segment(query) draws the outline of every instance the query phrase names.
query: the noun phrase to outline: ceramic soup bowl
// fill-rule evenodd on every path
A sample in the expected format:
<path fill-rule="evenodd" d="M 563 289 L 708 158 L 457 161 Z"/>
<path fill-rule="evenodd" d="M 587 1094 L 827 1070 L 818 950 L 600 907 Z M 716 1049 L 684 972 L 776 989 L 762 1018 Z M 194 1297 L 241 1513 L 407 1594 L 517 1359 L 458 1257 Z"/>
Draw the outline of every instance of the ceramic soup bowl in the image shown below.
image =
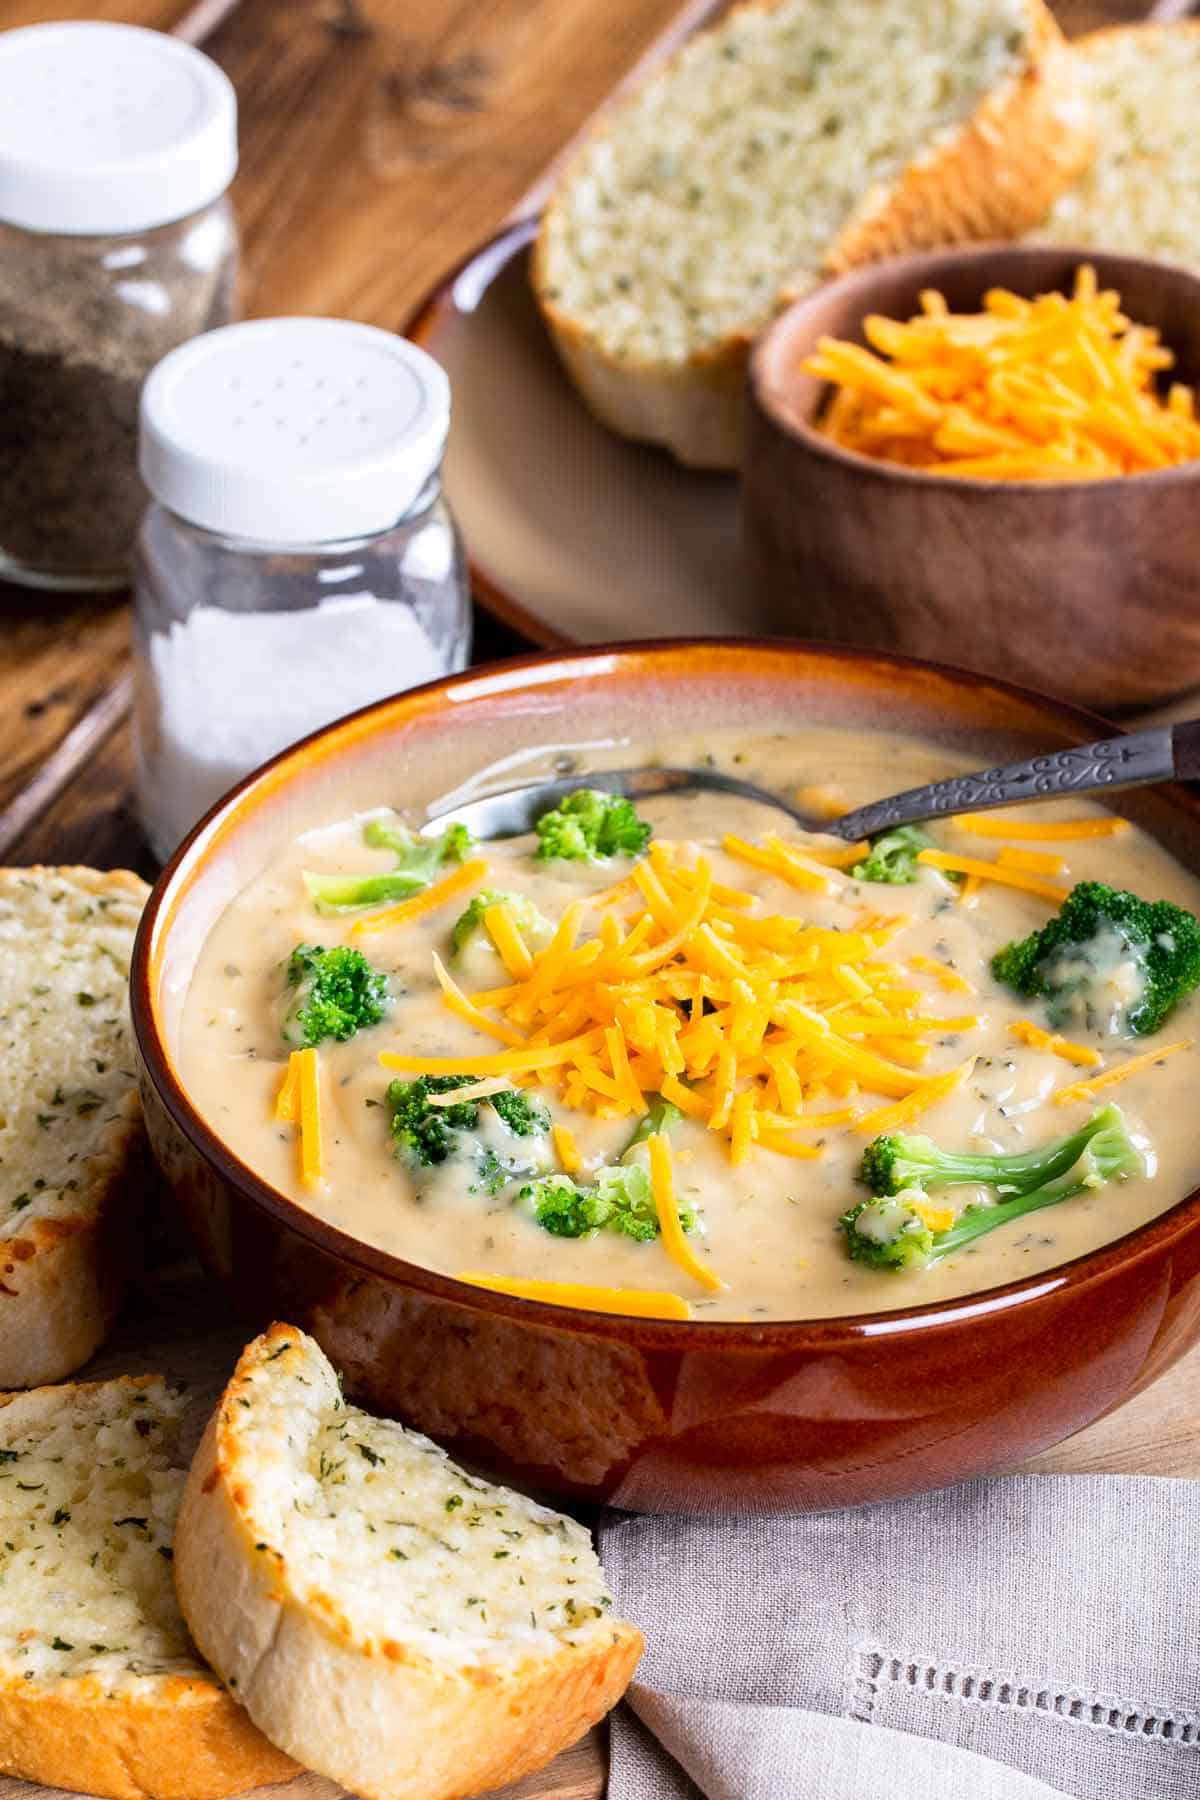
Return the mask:
<path fill-rule="evenodd" d="M 408 692 L 335 724 L 258 771 L 227 797 L 184 844 L 153 891 L 136 945 L 131 996 L 150 1140 L 204 1260 L 254 1327 L 277 1317 L 311 1330 L 343 1373 L 348 1393 L 434 1436 L 461 1457 L 541 1491 L 650 1511 L 823 1508 L 885 1500 L 1010 1465 L 1073 1433 L 1136 1392 L 1200 1337 L 1200 1195 L 1181 1196 L 1155 1221 L 1054 1271 L 950 1302 L 852 1317 L 761 1323 L 642 1321 L 503 1297 L 404 1261 L 314 1217 L 250 1171 L 193 1105 L 176 1072 L 185 994 L 203 940 L 225 906 L 299 830 L 399 796 L 415 814 L 480 769 L 534 747 L 654 736 L 672 729 L 786 730 L 798 722 L 903 730 L 986 764 L 1103 736 L 1101 721 L 1011 687 L 925 663 L 801 644 L 701 640 L 524 659 Z M 1200 869 L 1200 807 L 1179 789 L 1135 794 L 1126 809 L 1192 869 Z"/>

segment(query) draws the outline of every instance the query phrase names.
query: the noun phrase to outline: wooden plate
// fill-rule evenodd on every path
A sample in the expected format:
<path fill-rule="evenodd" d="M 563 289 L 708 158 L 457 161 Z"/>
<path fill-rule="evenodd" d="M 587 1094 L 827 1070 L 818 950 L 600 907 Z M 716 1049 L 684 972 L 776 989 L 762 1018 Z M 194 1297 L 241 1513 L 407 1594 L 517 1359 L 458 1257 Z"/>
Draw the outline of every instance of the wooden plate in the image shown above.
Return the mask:
<path fill-rule="evenodd" d="M 487 243 L 429 298 L 407 331 L 447 369 L 453 388 L 453 419 L 444 470 L 445 491 L 465 536 L 476 594 L 484 607 L 541 646 L 695 634 L 752 634 L 765 628 L 740 572 L 736 477 L 683 470 L 662 452 L 624 442 L 594 422 L 566 379 L 539 317 L 528 283 L 528 253 L 537 222 L 527 219 Z"/>

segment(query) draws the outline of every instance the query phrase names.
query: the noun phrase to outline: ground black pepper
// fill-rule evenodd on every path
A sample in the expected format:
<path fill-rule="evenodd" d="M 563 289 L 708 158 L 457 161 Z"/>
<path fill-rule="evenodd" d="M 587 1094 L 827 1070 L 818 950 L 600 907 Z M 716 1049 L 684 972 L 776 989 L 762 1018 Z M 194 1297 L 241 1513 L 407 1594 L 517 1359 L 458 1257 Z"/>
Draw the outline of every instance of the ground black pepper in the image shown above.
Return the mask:
<path fill-rule="evenodd" d="M 130 237 L 51 237 L 0 224 L 0 570 L 65 585 L 120 585 L 126 578 L 137 526 L 146 497 L 137 472 L 137 409 L 142 380 L 154 365 L 173 346 L 235 316 L 236 238 L 226 200 L 187 219 Z"/>

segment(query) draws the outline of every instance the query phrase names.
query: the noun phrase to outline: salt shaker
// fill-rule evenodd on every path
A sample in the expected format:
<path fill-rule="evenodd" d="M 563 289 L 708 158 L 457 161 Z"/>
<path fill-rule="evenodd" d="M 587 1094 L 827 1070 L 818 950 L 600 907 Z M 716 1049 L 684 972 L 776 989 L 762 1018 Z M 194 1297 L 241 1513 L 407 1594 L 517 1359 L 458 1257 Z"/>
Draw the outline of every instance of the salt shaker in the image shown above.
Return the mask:
<path fill-rule="evenodd" d="M 152 499 L 142 523 L 135 568 L 135 750 L 142 822 L 154 851 L 163 859 L 228 786 L 301 736 L 360 706 L 464 666 L 469 648 L 469 590 L 459 535 L 440 492 L 440 466 L 449 424 L 450 388 L 442 368 L 413 344 L 374 327 L 330 319 L 286 318 L 232 325 L 173 350 L 151 374 L 142 396 L 140 466 Z"/>
<path fill-rule="evenodd" d="M 95 590 L 125 585 L 145 494 L 137 475 L 137 417 L 140 386 L 152 366 L 174 345 L 236 315 L 237 236 L 226 192 L 237 164 L 237 108 L 232 86 L 218 66 L 198 50 L 162 33 L 119 24 L 72 21 L 0 32 L 0 576 L 35 586 Z"/>

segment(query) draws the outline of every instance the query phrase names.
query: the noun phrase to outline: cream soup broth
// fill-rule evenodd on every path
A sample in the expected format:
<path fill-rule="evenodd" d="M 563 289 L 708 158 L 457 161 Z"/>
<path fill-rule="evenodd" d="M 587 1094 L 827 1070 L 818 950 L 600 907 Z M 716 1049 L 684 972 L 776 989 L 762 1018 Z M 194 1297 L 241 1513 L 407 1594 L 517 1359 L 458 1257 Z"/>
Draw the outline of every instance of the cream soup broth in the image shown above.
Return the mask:
<path fill-rule="evenodd" d="M 449 959 L 449 933 L 470 892 L 402 925 L 357 939 L 350 934 L 356 915 L 319 918 L 302 883 L 302 869 L 361 873 L 394 867 L 392 854 L 364 847 L 361 816 L 305 833 L 233 901 L 206 940 L 186 1002 L 179 1067 L 194 1103 L 244 1161 L 300 1205 L 377 1247 L 451 1275 L 468 1269 L 503 1276 L 671 1291 L 688 1299 L 697 1318 L 825 1318 L 957 1297 L 1047 1269 L 1113 1239 L 1165 1209 L 1200 1180 L 1200 1144 L 1191 1122 L 1195 1051 L 1185 1050 L 1125 1079 L 1108 1093 L 1147 1148 L 1147 1175 L 1073 1199 L 1005 1226 L 930 1267 L 886 1272 L 851 1262 L 835 1221 L 866 1192 L 855 1179 L 867 1136 L 846 1122 L 795 1134 L 821 1152 L 805 1161 L 760 1146 L 734 1164 L 727 1135 L 686 1118 L 670 1131 L 677 1196 L 699 1219 L 688 1243 L 726 1285 L 710 1294 L 672 1262 L 660 1238 L 646 1244 L 606 1231 L 575 1240 L 549 1235 L 510 1188 L 496 1198 L 470 1191 L 470 1176 L 452 1160 L 418 1190 L 390 1143 L 381 1050 L 449 1058 L 485 1056 L 504 1048 L 446 1008 L 432 965 L 436 951 L 467 994 L 497 988 L 510 979 L 485 933 L 477 933 L 460 959 Z M 722 796 L 698 793 L 639 808 L 680 862 L 708 859 L 715 881 L 757 896 L 754 912 L 852 933 L 869 913 L 903 921 L 879 954 L 928 1014 L 978 1023 L 930 1032 L 921 1080 L 978 1057 L 970 1078 L 912 1125 L 947 1149 L 1029 1149 L 1084 1124 L 1100 1100 L 1052 1101 L 1056 1090 L 1097 1073 L 1014 1040 L 1014 1022 L 1047 1023 L 1041 1006 L 996 984 L 988 965 L 995 950 L 1047 922 L 1053 901 L 987 881 L 965 900 L 954 881 L 926 866 L 911 885 L 866 884 L 833 870 L 828 894 L 804 892 L 725 853 L 722 835 L 797 837 L 782 815 Z M 315 1188 L 301 1183 L 295 1128 L 272 1117 L 288 1054 L 280 1033 L 282 964 L 298 943 L 354 943 L 390 978 L 395 1005 L 383 1023 L 319 1050 L 325 1140 L 324 1181 Z M 577 755 L 578 770 L 656 759 L 679 765 L 703 757 L 783 793 L 814 785 L 846 807 L 962 767 L 905 738 L 818 731 L 747 741 L 664 741 L 642 756 L 628 746 Z M 1200 884 L 1149 837 L 1133 827 L 1117 836 L 1025 846 L 1063 856 L 1062 888 L 1089 878 L 1200 909 Z M 523 839 L 485 845 L 489 886 L 525 895 L 553 922 L 571 901 L 612 887 L 633 864 L 536 863 Z M 552 1118 L 570 1127 L 586 1168 L 617 1159 L 636 1120 L 597 1117 L 546 1091 Z M 1194 1032 L 1194 997 L 1151 1039 L 1072 1038 L 1100 1051 L 1105 1069 Z M 999 843 L 939 823 L 931 832 L 941 848 L 992 860 Z M 864 1084 L 858 1094 L 809 1103 L 806 1111 L 873 1110 L 889 1102 Z M 1041 821 L 1105 815 L 1074 800 L 1022 812 Z M 588 908 L 580 941 L 597 932 L 600 910 Z M 954 1189 L 955 1204 L 970 1202 L 971 1190 Z"/>

